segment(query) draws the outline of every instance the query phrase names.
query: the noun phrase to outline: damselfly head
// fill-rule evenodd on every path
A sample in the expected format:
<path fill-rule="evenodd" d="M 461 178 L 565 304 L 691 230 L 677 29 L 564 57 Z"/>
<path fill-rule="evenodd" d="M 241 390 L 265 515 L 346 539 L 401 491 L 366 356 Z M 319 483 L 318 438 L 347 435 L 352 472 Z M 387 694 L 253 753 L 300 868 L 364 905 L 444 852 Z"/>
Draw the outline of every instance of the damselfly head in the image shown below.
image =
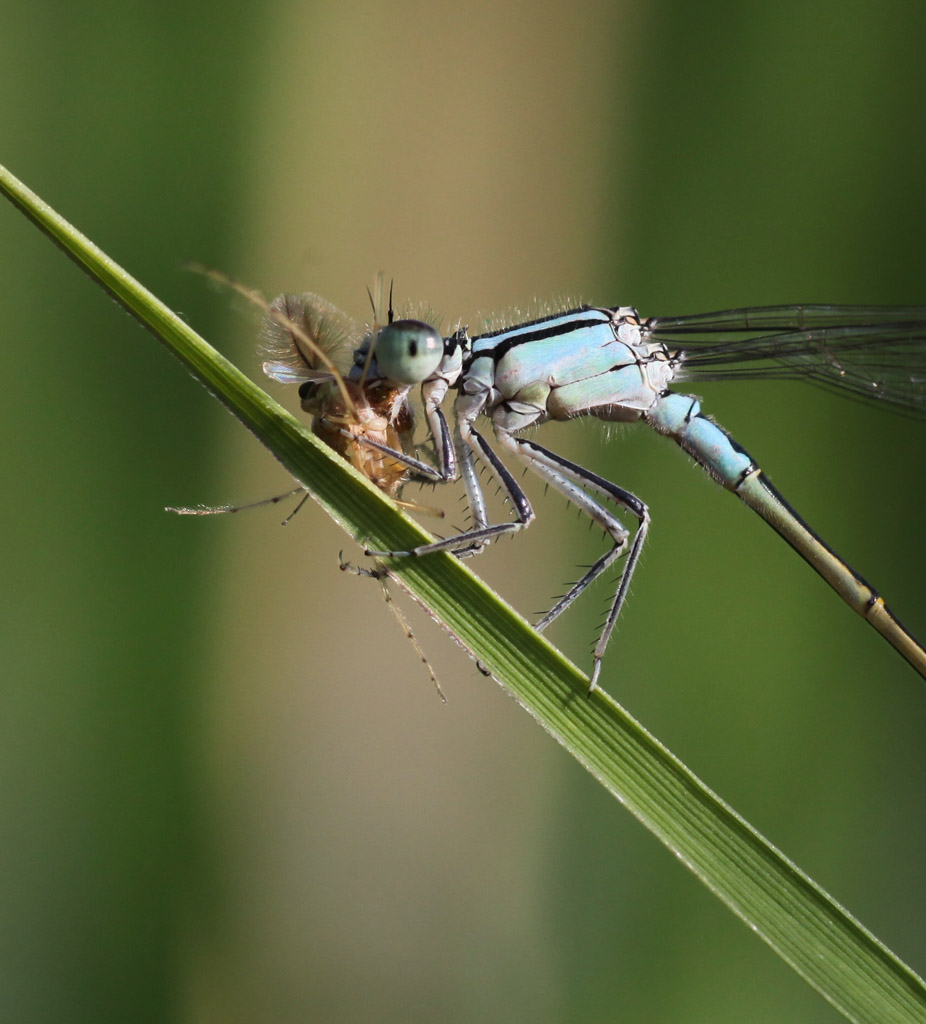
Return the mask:
<path fill-rule="evenodd" d="M 386 380 L 404 386 L 410 386 L 425 381 L 437 368 L 443 358 L 444 350 L 443 340 L 437 330 L 424 322 L 413 320 L 397 320 L 381 328 L 375 340 L 374 356 L 379 375 Z"/>

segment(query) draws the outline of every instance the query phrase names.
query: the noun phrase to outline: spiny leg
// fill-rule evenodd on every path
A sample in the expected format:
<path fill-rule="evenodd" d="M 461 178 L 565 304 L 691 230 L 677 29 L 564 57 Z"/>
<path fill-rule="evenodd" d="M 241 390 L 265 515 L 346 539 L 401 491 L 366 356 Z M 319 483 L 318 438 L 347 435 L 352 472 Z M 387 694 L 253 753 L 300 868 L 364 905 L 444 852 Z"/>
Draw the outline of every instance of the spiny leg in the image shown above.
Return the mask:
<path fill-rule="evenodd" d="M 648 507 L 630 492 L 531 441 L 497 428 L 496 435 L 500 443 L 603 528 L 614 544 L 534 627 L 541 631 L 574 602 L 576 598 L 618 558 L 626 553 L 627 559 L 607 617 L 593 653 L 594 660 L 589 692 L 596 688 L 602 657 L 624 602 L 649 526 Z M 465 555 L 474 553 L 498 536 L 526 528 L 536 518 L 526 494 L 482 435 L 464 418 L 460 422 L 462 439 L 466 442 L 461 463 L 461 470 L 473 510 L 476 528 L 458 535 L 405 551 L 365 553 L 382 557 L 410 557 L 448 550 Z M 472 452 L 481 455 L 515 507 L 517 520 L 502 524 L 486 524 L 484 501 L 472 461 Z M 639 525 L 628 550 L 629 532 L 607 508 L 589 494 L 584 488 L 604 496 L 637 517 Z"/>
<path fill-rule="evenodd" d="M 479 480 L 473 449 L 468 445 L 460 444 L 460 473 L 463 480 L 468 504 L 468 509 L 472 524 L 467 533 L 481 533 L 489 526 L 488 515 L 483 491 Z M 489 541 L 484 539 L 476 541 L 467 547 L 460 548 L 454 552 L 460 558 L 467 558 L 480 553 Z"/>
<path fill-rule="evenodd" d="M 465 419 L 460 419 L 461 438 L 466 444 L 461 453 L 461 472 L 465 484 L 475 527 L 452 537 L 446 538 L 408 550 L 384 551 L 365 550 L 365 554 L 376 557 L 416 557 L 441 551 L 450 551 L 463 557 L 480 552 L 490 541 L 503 534 L 515 532 L 525 528 L 534 520 L 535 514 L 527 496 L 510 472 L 482 435 Z M 516 519 L 509 523 L 487 524 L 485 502 L 472 457 L 472 452 L 483 458 L 515 509 Z"/>
<path fill-rule="evenodd" d="M 611 549 L 602 555 L 534 627 L 541 632 L 575 601 L 578 596 L 618 558 L 626 553 L 626 559 L 609 612 L 593 653 L 593 668 L 590 681 L 589 694 L 596 689 L 602 658 L 627 595 L 630 582 L 648 531 L 650 519 L 648 507 L 629 491 L 530 440 L 499 432 L 499 441 L 518 456 L 533 470 L 605 530 L 614 543 Z M 612 512 L 588 494 L 587 489 L 604 496 L 636 517 L 639 524 L 628 550 L 627 543 L 629 533 Z"/>
<path fill-rule="evenodd" d="M 373 448 L 406 465 L 424 482 L 440 483 L 453 481 L 456 474 L 456 465 L 455 442 L 442 410 L 437 406 L 432 407 L 432 402 L 429 396 L 427 408 L 427 415 L 431 437 L 434 444 L 437 467 L 404 452 L 362 435 L 348 435 L 359 444 Z"/>
<path fill-rule="evenodd" d="M 362 446 L 374 449 L 388 457 L 409 467 L 415 475 L 411 479 L 420 478 L 421 482 L 429 482 L 433 483 L 446 482 L 451 478 L 445 476 L 440 469 L 399 450 L 362 435 L 351 435 L 348 431 L 343 431 L 344 434 Z"/>

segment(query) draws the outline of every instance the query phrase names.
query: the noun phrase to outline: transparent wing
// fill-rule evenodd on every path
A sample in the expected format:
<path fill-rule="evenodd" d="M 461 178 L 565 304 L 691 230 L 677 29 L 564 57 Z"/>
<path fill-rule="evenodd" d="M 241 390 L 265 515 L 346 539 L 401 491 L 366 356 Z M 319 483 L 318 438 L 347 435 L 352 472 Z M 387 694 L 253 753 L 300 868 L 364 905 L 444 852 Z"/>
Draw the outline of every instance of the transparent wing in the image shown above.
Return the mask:
<path fill-rule="evenodd" d="M 287 363 L 268 361 L 262 362 L 262 371 L 269 377 L 281 383 L 288 384 L 299 384 L 307 382 L 322 383 L 336 379 L 334 374 L 326 370 L 313 370 L 306 365 L 302 366 L 298 365 L 294 366 Z"/>
<path fill-rule="evenodd" d="M 802 379 L 858 398 L 885 403 L 918 416 L 926 417 L 926 307 L 877 307 L 805 305 L 741 309 L 679 317 L 654 317 L 643 322 L 645 338 L 678 348 L 679 379 L 704 381 L 738 379 Z"/>

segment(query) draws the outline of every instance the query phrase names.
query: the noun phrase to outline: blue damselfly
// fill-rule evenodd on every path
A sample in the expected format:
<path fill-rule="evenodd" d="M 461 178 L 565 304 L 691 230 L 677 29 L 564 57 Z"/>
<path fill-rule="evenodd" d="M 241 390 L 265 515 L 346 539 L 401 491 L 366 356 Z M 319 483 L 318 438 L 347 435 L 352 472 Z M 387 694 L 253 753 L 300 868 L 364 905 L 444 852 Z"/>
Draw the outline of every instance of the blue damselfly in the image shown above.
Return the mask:
<path fill-rule="evenodd" d="M 619 557 L 625 563 L 594 653 L 590 689 L 596 686 L 602 657 L 622 606 L 650 524 L 649 508 L 630 492 L 524 436 L 522 432 L 546 421 L 591 416 L 608 421 L 641 421 L 674 440 L 718 482 L 757 512 L 861 615 L 926 678 L 926 650 L 900 623 L 875 590 L 826 545 L 780 495 L 751 456 L 702 410 L 698 398 L 669 390 L 673 382 L 755 378 L 802 379 L 858 398 L 871 399 L 919 416 L 926 416 L 926 307 L 872 307 L 796 305 L 745 309 L 687 316 L 642 318 L 633 307 L 600 308 L 585 306 L 471 337 L 463 327 L 441 340 L 435 329 L 417 320 L 398 321 L 367 339 L 356 353 L 351 376 L 369 387 L 378 380 L 399 393 L 419 383 L 436 452 L 434 469 L 414 459 L 414 471 L 421 477 L 446 482 L 461 474 L 468 496 L 474 527 L 461 534 L 408 551 L 366 552 L 379 557 L 412 557 L 446 549 L 463 557 L 481 550 L 497 536 L 526 528 L 536 515 L 525 493 L 476 425 L 480 416 L 489 417 L 500 448 L 513 455 L 600 525 L 611 539 L 611 546 L 535 626 L 542 631 Z M 476 470 L 477 458 L 488 467 L 514 508 L 513 521 L 490 524 Z M 633 535 L 604 502 L 628 513 L 638 522 Z M 455 392 L 452 434 L 441 407 L 450 391 Z M 371 438 L 360 440 L 402 460 L 404 454 Z"/>

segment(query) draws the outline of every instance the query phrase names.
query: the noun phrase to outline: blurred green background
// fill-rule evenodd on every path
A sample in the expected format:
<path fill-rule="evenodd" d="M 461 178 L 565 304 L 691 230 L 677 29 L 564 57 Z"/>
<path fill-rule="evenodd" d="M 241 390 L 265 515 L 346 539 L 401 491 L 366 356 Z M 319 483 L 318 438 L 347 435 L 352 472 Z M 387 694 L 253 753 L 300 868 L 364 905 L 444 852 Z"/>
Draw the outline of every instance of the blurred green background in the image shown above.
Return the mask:
<path fill-rule="evenodd" d="M 279 467 L 180 367 L 15 212 L 0 206 L 3 403 L 0 1018 L 11 1021 L 550 1021 L 836 1021 L 838 1015 L 734 918 L 430 624 L 406 610 L 450 701 L 442 706 L 375 587 L 339 573 L 336 552 L 358 553 L 315 506 L 281 531 L 275 510 L 213 521 L 170 518 L 164 505 L 249 501 L 287 488 Z M 557 295 L 638 307 L 645 316 L 795 301 L 926 302 L 925 8 L 906 3 L 645 3 L 290 3 L 0 4 L 0 160 L 257 378 L 253 312 L 180 269 L 184 260 L 202 260 L 266 292 L 316 290 L 358 318 L 366 316 L 365 286 L 383 269 L 402 298 L 427 300 L 450 321 Z M 756 518 L 659 437 L 584 423 L 546 427 L 546 442 L 640 494 L 654 512 L 651 536 L 601 682 L 720 793 L 916 969 L 926 966 L 924 858 L 925 684 Z M 794 385 L 704 385 L 704 407 L 746 445 L 804 517 L 881 591 L 913 631 L 926 635 L 923 425 Z M 535 489 L 542 517 L 527 536 L 500 543 L 475 566 L 524 612 L 538 611 L 601 543 L 553 497 Z M 554 637 L 584 666 L 607 596 L 601 589 L 565 617 Z"/>

